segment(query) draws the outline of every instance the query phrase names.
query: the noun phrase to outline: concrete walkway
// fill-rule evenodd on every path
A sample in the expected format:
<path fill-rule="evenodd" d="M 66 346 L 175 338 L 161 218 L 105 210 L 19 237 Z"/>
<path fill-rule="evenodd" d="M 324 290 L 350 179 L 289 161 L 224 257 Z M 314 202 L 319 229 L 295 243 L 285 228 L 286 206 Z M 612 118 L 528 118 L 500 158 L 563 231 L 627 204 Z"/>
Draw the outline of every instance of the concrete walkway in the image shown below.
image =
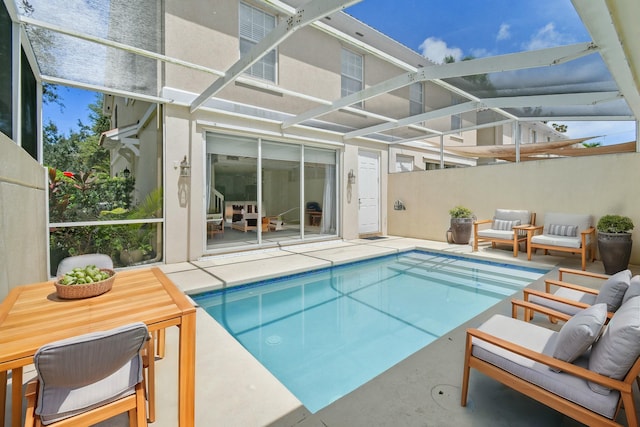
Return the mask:
<path fill-rule="evenodd" d="M 466 328 L 477 326 L 496 312 L 511 316 L 511 305 L 507 299 L 435 341 L 364 385 L 313 415 L 268 371 L 214 320 L 200 308 L 197 313 L 196 344 L 196 427 L 221 426 L 240 427 L 279 426 L 319 427 L 324 426 L 458 426 L 576 426 L 580 424 L 472 370 L 468 406 L 464 408 L 459 405 Z M 530 263 L 522 253 L 515 259 L 508 248 L 491 249 L 488 245 L 473 254 L 469 245 L 449 245 L 445 243 L 389 236 L 378 240 L 333 241 L 214 257 L 195 262 L 164 265 L 160 267 L 186 294 L 191 294 L 354 261 L 416 248 L 466 254 L 470 256 L 536 267 L 553 268 L 545 277 L 557 277 L 556 266 L 579 268 L 579 258 L 575 256 L 553 256 L 535 255 Z M 167 331 L 167 356 L 157 362 L 157 419 L 153 427 L 175 427 L 177 423 L 177 330 L 170 327 Z M 588 270 L 603 272 L 601 262 L 588 264 Z M 543 277 L 529 286 L 543 289 Z M 123 425 L 121 419 L 101 424 L 115 426 Z M 539 322 L 549 327 L 549 322 L 540 317 Z M 28 371 L 24 378 L 32 378 Z"/>

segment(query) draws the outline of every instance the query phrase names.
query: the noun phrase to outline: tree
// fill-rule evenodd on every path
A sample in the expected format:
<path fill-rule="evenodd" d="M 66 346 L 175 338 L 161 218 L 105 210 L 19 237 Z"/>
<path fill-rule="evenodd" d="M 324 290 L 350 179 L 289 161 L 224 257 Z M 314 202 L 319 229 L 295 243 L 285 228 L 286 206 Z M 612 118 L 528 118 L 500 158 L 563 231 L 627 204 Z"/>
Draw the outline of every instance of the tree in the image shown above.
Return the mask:
<path fill-rule="evenodd" d="M 566 133 L 567 131 L 567 125 L 565 124 L 552 123 L 551 125 L 557 132 Z"/>

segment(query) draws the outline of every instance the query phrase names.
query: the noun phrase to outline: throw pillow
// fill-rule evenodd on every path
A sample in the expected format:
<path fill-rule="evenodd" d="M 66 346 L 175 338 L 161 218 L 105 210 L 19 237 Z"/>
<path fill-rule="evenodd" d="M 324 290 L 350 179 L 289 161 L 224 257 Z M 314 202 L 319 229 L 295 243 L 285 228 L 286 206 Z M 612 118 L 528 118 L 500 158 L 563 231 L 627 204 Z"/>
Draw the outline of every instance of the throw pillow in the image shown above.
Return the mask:
<path fill-rule="evenodd" d="M 632 366 L 640 355 L 640 297 L 635 297 L 630 299 L 615 313 L 597 342 L 593 344 L 589 360 L 588 369 L 605 376 L 619 380 L 624 378 Z M 589 386 L 593 392 L 605 395 L 609 394 L 611 389 L 589 381 Z"/>
<path fill-rule="evenodd" d="M 601 333 L 607 318 L 607 309 L 605 304 L 596 304 L 580 311 L 569 319 L 562 327 L 558 334 L 553 353 L 553 357 L 571 363 L 580 356 L 594 343 Z M 551 368 L 555 371 L 559 371 L 558 370 Z"/>
<path fill-rule="evenodd" d="M 631 274 L 630 270 L 624 270 L 617 273 L 608 278 L 601 287 L 598 295 L 597 295 L 595 303 L 606 303 L 608 311 L 615 312 L 621 305 L 625 294 L 630 283 L 631 278 Z"/>
<path fill-rule="evenodd" d="M 504 220 L 494 219 L 492 227 L 495 230 L 503 230 L 507 231 L 508 230 L 512 230 L 514 226 L 520 225 L 521 220 Z"/>
<path fill-rule="evenodd" d="M 576 237 L 578 232 L 578 227 L 579 226 L 575 225 L 550 224 L 548 234 L 560 236 L 572 237 Z"/>
<path fill-rule="evenodd" d="M 640 296 L 640 274 L 632 277 L 629 283 L 629 286 L 626 291 L 622 300 L 622 304 L 626 303 L 628 300 L 636 296 Z"/>

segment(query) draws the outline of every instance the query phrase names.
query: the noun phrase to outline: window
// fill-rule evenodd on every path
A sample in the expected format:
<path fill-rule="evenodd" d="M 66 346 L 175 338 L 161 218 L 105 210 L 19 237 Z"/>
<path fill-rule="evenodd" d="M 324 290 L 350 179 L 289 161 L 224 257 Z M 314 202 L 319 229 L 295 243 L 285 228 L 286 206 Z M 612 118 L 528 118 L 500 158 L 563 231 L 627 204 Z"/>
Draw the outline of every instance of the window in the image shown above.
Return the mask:
<path fill-rule="evenodd" d="M 396 172 L 406 172 L 413 171 L 413 167 L 414 165 L 413 163 L 414 159 L 412 156 L 402 155 L 398 155 L 400 154 L 396 155 Z"/>
<path fill-rule="evenodd" d="M 409 86 L 410 111 L 411 116 L 423 113 L 423 87 L 422 83 L 414 83 Z"/>
<path fill-rule="evenodd" d="M 241 56 L 246 55 L 250 50 L 256 44 L 275 28 L 276 19 L 275 16 L 268 14 L 258 9 L 243 3 L 240 3 L 239 15 L 240 51 Z M 252 76 L 275 82 L 276 80 L 276 50 L 274 49 L 267 53 L 258 61 L 249 68 L 245 73 Z"/>
<path fill-rule="evenodd" d="M 341 96 L 344 97 L 362 90 L 363 88 L 363 56 L 342 48 L 341 73 Z M 354 104 L 354 105 L 362 108 L 362 102 Z"/>
<path fill-rule="evenodd" d="M 454 114 L 452 115 L 451 116 L 451 130 L 460 130 L 462 127 L 462 119 L 461 114 Z M 462 101 L 461 99 L 454 96 L 452 96 L 452 100 L 451 105 L 456 105 L 461 103 Z M 456 133 L 460 134 L 460 131 Z"/>
<path fill-rule="evenodd" d="M 13 42 L 12 37 L 12 24 L 11 19 L 4 5 L 0 4 L 0 131 L 10 138 L 13 138 L 13 126 L 12 71 L 12 46 Z"/>

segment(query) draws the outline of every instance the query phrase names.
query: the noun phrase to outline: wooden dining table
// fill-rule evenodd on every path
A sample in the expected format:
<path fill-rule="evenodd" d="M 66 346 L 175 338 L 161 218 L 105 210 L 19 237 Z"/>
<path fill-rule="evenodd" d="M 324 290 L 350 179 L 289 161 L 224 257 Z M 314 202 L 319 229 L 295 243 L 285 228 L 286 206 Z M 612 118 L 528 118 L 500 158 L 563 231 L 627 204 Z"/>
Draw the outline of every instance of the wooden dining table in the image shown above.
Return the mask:
<path fill-rule="evenodd" d="M 144 322 L 151 333 L 174 325 L 179 327 L 178 396 L 178 425 L 182 427 L 194 427 L 195 401 L 195 343 L 196 309 L 190 301 L 158 267 L 118 271 L 111 290 L 104 294 L 90 298 L 70 300 L 58 298 L 53 281 L 24 285 L 12 289 L 0 306 L 0 377 L 6 384 L 7 372 L 12 371 L 12 402 L 11 413 L 12 427 L 22 426 L 22 383 L 23 367 L 33 363 L 33 356 L 38 348 L 50 342 L 92 332 L 106 330 L 137 321 Z M 6 386 L 0 391 L 2 418 L 4 420 Z"/>

